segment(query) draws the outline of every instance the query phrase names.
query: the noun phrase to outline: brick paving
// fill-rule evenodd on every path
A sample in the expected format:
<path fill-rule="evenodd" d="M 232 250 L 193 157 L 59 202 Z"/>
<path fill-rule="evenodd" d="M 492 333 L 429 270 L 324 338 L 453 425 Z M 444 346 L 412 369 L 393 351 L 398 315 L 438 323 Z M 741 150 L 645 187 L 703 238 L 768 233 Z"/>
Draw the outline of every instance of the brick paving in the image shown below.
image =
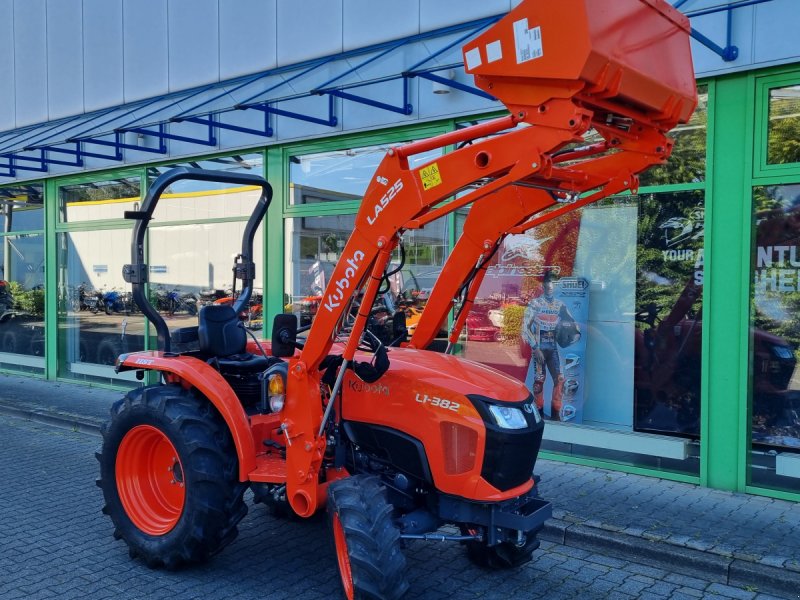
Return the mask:
<path fill-rule="evenodd" d="M 93 454 L 99 442 L 95 437 L 7 416 L 0 416 L 0 439 L 4 440 L 0 463 L 0 477 L 4 483 L 0 505 L 0 596 L 3 600 L 60 598 L 115 599 L 253 598 L 278 599 L 323 599 L 339 597 L 336 567 L 324 520 L 286 521 L 271 517 L 263 507 L 255 506 L 241 524 L 239 539 L 207 564 L 174 572 L 152 571 L 139 562 L 129 559 L 123 542 L 113 540 L 110 520 L 99 512 L 103 501 L 94 481 L 98 470 Z M 406 547 L 411 588 L 407 597 L 425 599 L 468 598 L 628 599 L 703 598 L 768 599 L 770 595 L 678 574 L 546 541 L 531 564 L 511 572 L 487 572 L 471 566 L 459 545 L 415 542 Z"/>
<path fill-rule="evenodd" d="M 537 470 L 542 476 L 541 493 L 554 503 L 554 516 L 543 535 L 545 541 L 533 562 L 518 572 L 497 574 L 473 569 L 457 545 L 413 543 L 407 548 L 412 586 L 408 598 L 482 597 L 567 598 L 767 598 L 765 590 L 784 598 L 800 598 L 800 504 L 708 489 L 692 485 L 552 461 L 540 461 Z M 123 543 L 112 541 L 110 520 L 100 514 L 101 494 L 94 484 L 98 469 L 93 454 L 100 440 L 92 434 L 119 392 L 0 375 L 0 413 L 33 418 L 48 425 L 0 415 L 0 475 L 5 483 L 0 492 L 0 598 L 89 597 L 93 598 L 224 597 L 309 598 L 328 597 L 339 587 L 323 521 L 288 523 L 271 518 L 262 507 L 253 507 L 240 527 L 240 538 L 208 565 L 174 573 L 152 571 L 128 559 Z"/>

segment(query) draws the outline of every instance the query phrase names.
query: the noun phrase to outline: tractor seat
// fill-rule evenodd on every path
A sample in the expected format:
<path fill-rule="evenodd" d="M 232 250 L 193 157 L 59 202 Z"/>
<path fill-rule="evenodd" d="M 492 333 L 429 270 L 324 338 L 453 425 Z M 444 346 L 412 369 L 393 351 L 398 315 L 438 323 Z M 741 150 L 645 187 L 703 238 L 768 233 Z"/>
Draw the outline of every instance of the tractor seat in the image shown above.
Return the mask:
<path fill-rule="evenodd" d="M 200 351 L 215 358 L 222 373 L 249 373 L 266 370 L 271 362 L 265 357 L 252 354 L 246 351 L 247 339 L 247 334 L 243 325 L 230 305 L 220 305 L 213 304 L 202 307 L 199 313 L 199 320 L 198 333 Z"/>

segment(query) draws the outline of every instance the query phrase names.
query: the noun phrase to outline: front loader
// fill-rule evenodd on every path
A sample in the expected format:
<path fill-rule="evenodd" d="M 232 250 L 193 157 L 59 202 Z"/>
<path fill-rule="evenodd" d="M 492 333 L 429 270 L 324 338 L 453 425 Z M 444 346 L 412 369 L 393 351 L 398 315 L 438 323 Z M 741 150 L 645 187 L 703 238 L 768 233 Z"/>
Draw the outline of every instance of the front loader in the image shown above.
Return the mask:
<path fill-rule="evenodd" d="M 553 203 L 568 211 L 588 200 L 580 193 L 635 188 L 637 172 L 668 157 L 671 146 L 665 132 L 690 117 L 696 102 L 687 20 L 662 0 L 561 0 L 526 0 L 465 47 L 465 65 L 480 87 L 506 104 L 511 115 L 452 133 L 390 149 L 366 191 L 351 236 L 323 294 L 313 323 L 303 336 L 293 315 L 275 315 L 270 343 L 250 337 L 237 315 L 250 297 L 254 277 L 253 238 L 272 198 L 269 184 L 259 177 L 186 169 L 168 171 L 153 184 L 139 210 L 125 215 L 135 221 L 131 263 L 123 271 L 138 306 L 156 327 L 160 350 L 127 354 L 118 359 L 117 370 L 158 371 L 162 383 L 133 390 L 113 406 L 104 434 L 99 482 L 117 537 L 150 566 L 173 567 L 206 559 L 232 542 L 246 510 L 242 495 L 249 486 L 257 500 L 307 518 L 326 507 L 344 593 L 347 598 L 400 598 L 408 590 L 402 540 L 421 539 L 461 542 L 474 562 L 489 568 L 515 567 L 528 561 L 538 545 L 536 535 L 552 512 L 550 504 L 539 497 L 532 474 L 545 425 L 525 385 L 481 364 L 412 347 L 387 347 L 367 330 L 369 315 L 403 234 L 469 204 L 478 215 L 491 199 L 520 204 L 513 225 Z M 207 305 L 200 310 L 197 326 L 171 332 L 143 293 L 149 271 L 144 259 L 144 236 L 162 191 L 173 181 L 188 178 L 260 186 L 263 195 L 248 223 L 233 273 L 243 284 L 235 305 Z M 422 166 L 410 168 L 409 156 L 454 144 L 458 149 Z M 603 150 L 574 148 L 592 126 L 605 137 Z M 198 345 L 192 352 L 172 353 L 171 340 Z M 459 289 L 470 269 L 460 275 L 441 274 Z M 397 318 L 394 331 L 402 340 L 405 324 Z M 493 240 L 508 226 L 496 223 Z"/>

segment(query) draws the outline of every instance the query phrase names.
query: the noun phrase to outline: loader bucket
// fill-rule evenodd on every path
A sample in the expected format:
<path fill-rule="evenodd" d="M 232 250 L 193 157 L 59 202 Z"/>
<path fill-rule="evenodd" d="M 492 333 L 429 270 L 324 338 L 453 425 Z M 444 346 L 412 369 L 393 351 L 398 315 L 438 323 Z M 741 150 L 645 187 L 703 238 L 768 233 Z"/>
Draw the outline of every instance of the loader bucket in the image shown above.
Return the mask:
<path fill-rule="evenodd" d="M 492 27 L 464 47 L 466 71 L 474 75 L 477 85 L 500 100 L 514 113 L 527 110 L 555 98 L 572 98 L 578 104 L 591 110 L 631 117 L 640 122 L 653 124 L 663 131 L 689 120 L 697 101 L 689 39 L 690 27 L 688 18 L 662 0 L 532 0 L 523 2 Z"/>

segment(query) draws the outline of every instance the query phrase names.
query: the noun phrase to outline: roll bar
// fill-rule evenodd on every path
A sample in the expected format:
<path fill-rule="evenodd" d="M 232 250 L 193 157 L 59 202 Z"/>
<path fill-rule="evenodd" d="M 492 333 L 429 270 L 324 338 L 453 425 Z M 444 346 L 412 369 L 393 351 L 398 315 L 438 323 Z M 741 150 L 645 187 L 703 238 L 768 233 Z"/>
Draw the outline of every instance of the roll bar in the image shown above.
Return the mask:
<path fill-rule="evenodd" d="M 169 170 L 158 177 L 148 190 L 139 211 L 125 211 L 124 218 L 135 220 L 132 236 L 131 253 L 131 263 L 123 266 L 123 279 L 132 285 L 133 299 L 142 312 L 155 325 L 158 337 L 159 349 L 170 353 L 170 336 L 169 329 L 164 319 L 150 303 L 144 292 L 144 285 L 148 280 L 149 269 L 144 257 L 144 243 L 145 233 L 154 213 L 156 206 L 164 191 L 173 183 L 180 180 L 192 180 L 262 187 L 262 192 L 257 204 L 246 225 L 242 242 L 242 253 L 236 257 L 233 269 L 235 277 L 242 280 L 242 291 L 233 307 L 237 314 L 245 307 L 251 296 L 253 281 L 255 277 L 255 264 L 253 260 L 253 247 L 256 230 L 265 216 L 273 195 L 272 187 L 262 176 L 246 174 L 235 174 L 212 170 L 178 167 Z"/>

